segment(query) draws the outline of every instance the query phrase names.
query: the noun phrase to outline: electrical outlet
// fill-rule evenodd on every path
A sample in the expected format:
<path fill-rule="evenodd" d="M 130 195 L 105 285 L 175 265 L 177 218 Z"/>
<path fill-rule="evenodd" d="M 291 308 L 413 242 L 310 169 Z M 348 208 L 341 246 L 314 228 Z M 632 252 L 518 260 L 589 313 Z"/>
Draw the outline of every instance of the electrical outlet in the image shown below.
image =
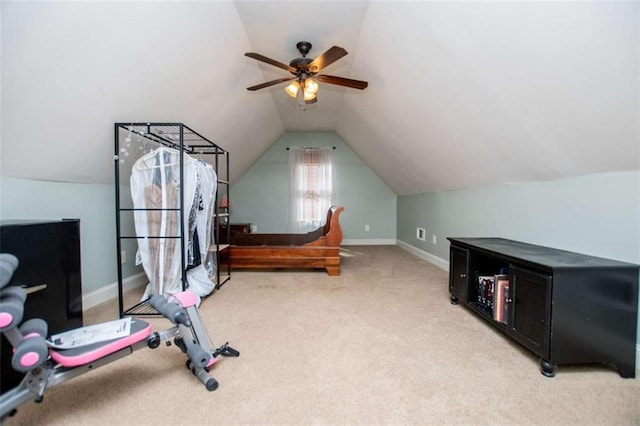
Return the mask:
<path fill-rule="evenodd" d="M 432 242 L 435 246 L 437 243 L 437 239 L 435 234 L 433 235 L 432 236 Z"/>
<path fill-rule="evenodd" d="M 370 225 L 366 224 L 365 226 L 364 224 L 364 230 L 365 232 L 369 232 L 370 230 Z"/>
<path fill-rule="evenodd" d="M 425 241 L 426 239 L 426 230 L 423 228 L 417 227 L 416 230 L 416 237 L 418 240 Z"/>
<path fill-rule="evenodd" d="M 122 250 L 121 253 L 121 264 L 126 264 L 126 251 Z"/>

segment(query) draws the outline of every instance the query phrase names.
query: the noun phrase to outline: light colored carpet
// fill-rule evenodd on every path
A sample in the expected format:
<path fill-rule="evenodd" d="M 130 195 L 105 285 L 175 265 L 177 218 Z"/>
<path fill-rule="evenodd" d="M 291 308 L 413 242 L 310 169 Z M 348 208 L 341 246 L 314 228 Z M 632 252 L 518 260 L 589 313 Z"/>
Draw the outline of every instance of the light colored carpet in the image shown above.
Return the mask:
<path fill-rule="evenodd" d="M 210 393 L 185 367 L 185 357 L 175 346 L 146 349 L 48 391 L 42 404 L 26 403 L 6 425 L 109 425 L 300 424 L 413 424 L 640 425 L 640 379 L 622 379 L 614 369 L 603 366 L 559 366 L 555 379 L 546 378 L 539 373 L 539 359 L 463 307 L 449 304 L 447 273 L 395 246 L 347 246 L 344 251 L 342 276 L 330 277 L 319 271 L 236 271 L 226 285 L 201 304 L 201 315 L 216 346 L 227 341 L 242 353 L 239 358 L 224 358 L 211 370 L 221 387 Z M 85 324 L 117 318 L 117 305 L 115 301 L 90 310 L 85 314 Z M 156 329 L 169 327 L 167 320 L 153 319 Z"/>

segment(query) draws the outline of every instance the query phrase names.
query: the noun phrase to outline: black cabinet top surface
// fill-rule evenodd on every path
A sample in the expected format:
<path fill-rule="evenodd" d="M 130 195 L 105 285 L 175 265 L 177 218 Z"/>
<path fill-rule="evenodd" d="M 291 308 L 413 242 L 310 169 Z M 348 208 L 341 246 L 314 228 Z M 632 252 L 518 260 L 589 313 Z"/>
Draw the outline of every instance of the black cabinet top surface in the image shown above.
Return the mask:
<path fill-rule="evenodd" d="M 536 245 L 500 238 L 453 238 L 448 238 L 453 245 L 476 249 L 494 254 L 507 259 L 524 261 L 551 268 L 579 268 L 592 267 L 596 268 L 609 267 L 624 267 L 639 268 L 639 265 L 598 257 Z"/>
<path fill-rule="evenodd" d="M 26 219 L 28 220 L 20 219 L 6 219 L 0 220 L 0 227 L 19 226 L 41 225 L 48 224 L 56 223 L 73 222 L 78 222 L 81 220 L 73 218 L 75 219 L 47 220 L 49 219 Z"/>

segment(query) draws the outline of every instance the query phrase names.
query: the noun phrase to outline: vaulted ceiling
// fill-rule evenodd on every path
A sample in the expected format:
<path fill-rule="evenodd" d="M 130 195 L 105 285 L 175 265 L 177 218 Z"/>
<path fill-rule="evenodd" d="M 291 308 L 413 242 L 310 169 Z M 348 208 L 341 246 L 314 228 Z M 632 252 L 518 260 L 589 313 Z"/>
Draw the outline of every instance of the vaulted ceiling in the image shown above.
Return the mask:
<path fill-rule="evenodd" d="M 640 2 L 385 2 L 327 1 L 77 2 L 1 2 L 2 19 L 2 175 L 69 182 L 113 183 L 113 123 L 134 121 L 183 122 L 231 152 L 231 181 L 238 180 L 285 131 L 333 131 L 399 195 L 528 180 L 548 180 L 576 175 L 640 169 L 639 133 L 640 101 L 639 41 Z M 314 58 L 336 44 L 350 53 L 324 70 L 328 74 L 368 81 L 370 87 L 362 91 L 321 83 L 317 103 L 302 111 L 284 91 L 284 84 L 248 93 L 246 87 L 288 75 L 286 71 L 243 56 L 249 50 L 286 63 L 299 55 L 295 44 L 303 39 L 314 44 L 309 56 Z"/>

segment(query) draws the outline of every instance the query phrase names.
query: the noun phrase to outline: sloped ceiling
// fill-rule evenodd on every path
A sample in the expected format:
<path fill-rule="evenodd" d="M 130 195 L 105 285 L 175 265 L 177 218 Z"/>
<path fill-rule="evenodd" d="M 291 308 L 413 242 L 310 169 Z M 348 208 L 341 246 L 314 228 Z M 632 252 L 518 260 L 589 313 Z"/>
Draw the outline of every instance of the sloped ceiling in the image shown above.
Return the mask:
<path fill-rule="evenodd" d="M 547 180 L 577 175 L 640 169 L 639 43 L 640 2 L 273 2 L 6 2 L 2 4 L 2 175 L 74 182 L 112 183 L 113 121 L 182 121 L 231 152 L 231 178 L 234 182 L 286 131 L 335 131 L 399 195 L 528 180 Z M 284 84 L 250 93 L 245 87 L 288 75 L 284 71 L 242 56 L 251 50 L 285 63 L 299 55 L 294 45 L 303 39 L 314 44 L 309 56 L 314 58 L 335 44 L 344 47 L 350 54 L 325 69 L 328 74 L 369 81 L 365 92 L 321 83 L 318 102 L 303 111 L 283 92 Z"/>

